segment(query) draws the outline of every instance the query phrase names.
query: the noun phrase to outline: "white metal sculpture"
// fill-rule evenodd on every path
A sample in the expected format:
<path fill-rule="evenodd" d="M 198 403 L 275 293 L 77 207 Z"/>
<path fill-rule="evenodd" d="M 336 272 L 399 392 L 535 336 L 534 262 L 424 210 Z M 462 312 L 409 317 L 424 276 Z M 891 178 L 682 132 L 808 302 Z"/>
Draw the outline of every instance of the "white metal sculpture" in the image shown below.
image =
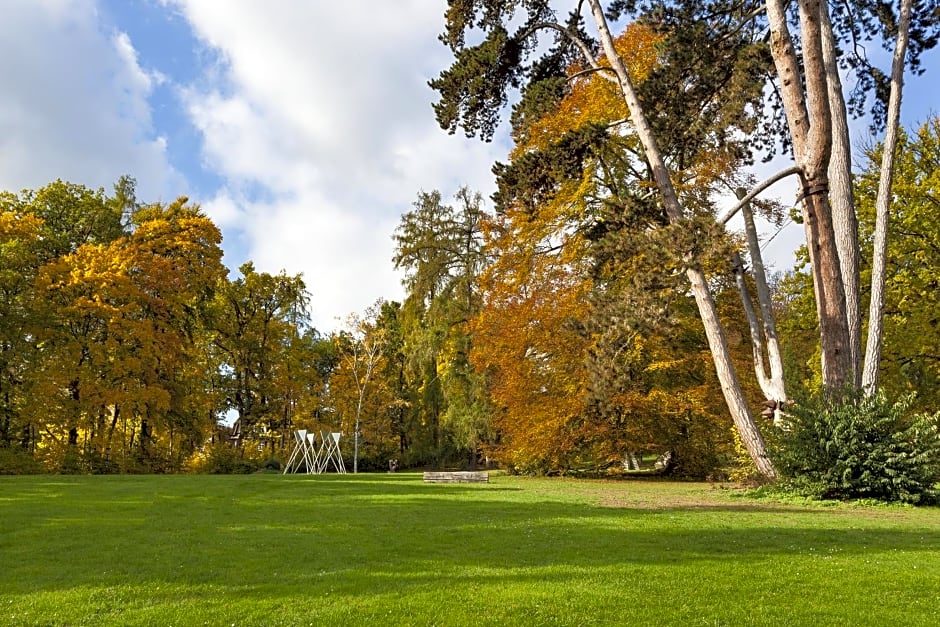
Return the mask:
<path fill-rule="evenodd" d="M 309 474 L 314 467 L 313 460 L 310 454 L 310 449 L 307 430 L 296 430 L 294 434 L 295 445 L 287 462 L 284 468 L 283 474 L 290 472 L 296 473 L 303 467 Z M 314 434 L 310 433 L 309 438 L 314 437 Z"/>
<path fill-rule="evenodd" d="M 316 442 L 317 438 L 316 433 L 305 430 L 296 430 L 294 434 L 295 445 L 283 470 L 283 474 L 301 472 L 301 468 L 307 474 L 319 474 L 327 471 L 331 464 L 337 473 L 347 474 L 339 445 L 341 434 L 327 431 L 320 431 L 320 443 L 318 448 Z"/>
<path fill-rule="evenodd" d="M 346 472 L 339 445 L 341 433 L 335 433 L 327 431 L 320 431 L 321 445 L 319 452 L 319 460 L 320 468 L 319 472 L 325 472 L 331 463 L 338 474 L 345 474 Z"/>

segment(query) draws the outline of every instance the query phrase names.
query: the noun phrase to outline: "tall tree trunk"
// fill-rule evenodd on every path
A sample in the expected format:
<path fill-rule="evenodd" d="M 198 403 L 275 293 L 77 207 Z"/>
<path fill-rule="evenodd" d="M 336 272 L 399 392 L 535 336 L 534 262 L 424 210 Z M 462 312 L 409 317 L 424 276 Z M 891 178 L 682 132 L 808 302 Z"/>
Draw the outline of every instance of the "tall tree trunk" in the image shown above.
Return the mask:
<path fill-rule="evenodd" d="M 353 469 L 353 474 L 358 474 L 358 468 L 359 439 L 360 435 L 360 423 L 362 404 L 362 391 L 360 390 L 359 398 L 357 403 L 355 423 L 354 426 L 354 446 Z"/>
<path fill-rule="evenodd" d="M 742 210 L 756 291 L 760 308 L 764 342 L 760 345 L 765 345 L 770 373 L 766 382 L 765 397 L 769 400 L 777 402 L 778 408 L 774 413 L 774 423 L 779 426 L 781 422 L 779 406 L 788 400 L 785 383 L 783 363 L 773 309 L 771 293 L 768 285 L 757 231 L 750 205 L 744 204 Z M 743 197 L 743 189 L 738 196 Z"/>
<path fill-rule="evenodd" d="M 832 130 L 827 78 L 822 46 L 821 15 L 828 8 L 818 0 L 799 0 L 803 67 L 801 71 L 787 23 L 784 0 L 767 0 L 767 11 L 771 33 L 771 51 L 781 83 L 781 94 L 793 144 L 796 163 L 802 170 L 801 193 L 803 215 L 816 299 L 822 357 L 822 384 L 831 392 L 841 391 L 850 380 L 850 355 L 845 293 L 832 219 L 829 197 L 828 169 L 832 147 L 831 134 Z"/>
<path fill-rule="evenodd" d="M 756 312 L 746 281 L 746 274 L 743 261 L 738 253 L 734 253 L 732 260 L 733 272 L 750 332 L 754 367 L 756 378 L 765 398 L 770 399 L 775 398 L 770 379 L 764 359 L 764 341 L 761 329 L 761 323 Z"/>
<path fill-rule="evenodd" d="M 828 168 L 830 188 L 830 197 L 836 245 L 846 300 L 846 312 L 850 366 L 849 381 L 856 389 L 861 383 L 861 309 L 860 300 L 858 223 L 855 208 L 851 172 L 851 145 L 842 84 L 837 63 L 835 39 L 828 11 L 821 10 L 822 49 L 828 83 L 828 95 L 832 125 L 832 151 Z"/>
<path fill-rule="evenodd" d="M 111 448 L 113 436 L 116 426 L 120 416 L 120 407 L 118 404 L 114 404 L 111 409 L 112 417 L 111 424 L 110 424 L 106 441 L 106 446 L 109 450 Z"/>
<path fill-rule="evenodd" d="M 742 441 L 760 473 L 769 478 L 776 477 L 776 472 L 767 454 L 765 442 L 748 408 L 735 370 L 712 296 L 704 273 L 698 265 L 693 263 L 686 271 L 701 317 L 718 376 L 726 402 Z M 684 219 L 684 214 L 660 151 L 647 119 L 637 97 L 628 73 L 615 49 L 610 31 L 599 0 L 590 0 L 591 10 L 600 35 L 605 53 L 615 72 L 635 129 L 643 147 L 670 222 L 677 223 Z"/>
<path fill-rule="evenodd" d="M 862 385 L 867 395 L 873 394 L 877 388 L 883 336 L 884 292 L 888 229 L 890 220 L 890 200 L 894 169 L 894 163 L 900 120 L 900 113 L 905 57 L 908 43 L 912 6 L 912 0 L 901 0 L 901 11 L 898 28 L 898 36 L 893 59 L 886 131 L 883 150 L 878 192 L 876 200 L 876 227 L 874 237 L 871 294 L 868 331 Z"/>

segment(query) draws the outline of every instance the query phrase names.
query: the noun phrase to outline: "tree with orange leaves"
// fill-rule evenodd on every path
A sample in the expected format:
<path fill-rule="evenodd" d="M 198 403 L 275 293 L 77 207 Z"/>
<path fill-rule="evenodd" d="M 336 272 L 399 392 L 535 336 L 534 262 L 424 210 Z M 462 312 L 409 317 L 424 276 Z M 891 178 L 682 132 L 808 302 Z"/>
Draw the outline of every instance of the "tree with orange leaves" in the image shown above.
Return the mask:
<path fill-rule="evenodd" d="M 592 284 L 584 271 L 585 258 L 577 236 L 552 248 L 547 241 L 554 233 L 552 225 L 528 220 L 523 212 L 511 210 L 486 223 L 488 249 L 495 260 L 485 271 L 481 281 L 486 296 L 484 306 L 471 325 L 474 342 L 473 364 L 487 377 L 489 399 L 493 410 L 493 427 L 498 435 L 498 443 L 490 449 L 490 456 L 523 471 L 558 472 L 570 467 L 583 441 L 591 436 L 584 429 L 585 403 L 587 394 L 584 366 L 589 341 L 580 328 L 587 315 L 587 298 Z"/>
<path fill-rule="evenodd" d="M 711 195 L 720 178 L 732 178 L 738 166 L 747 162 L 759 128 L 763 97 L 760 79 L 771 63 L 751 31 L 735 24 L 707 23 L 699 8 L 683 5 L 676 15 L 660 15 L 670 26 L 649 17 L 618 41 L 611 36 L 609 19 L 598 2 L 585 3 L 598 29 L 599 40 L 585 34 L 580 4 L 562 24 L 547 3 L 525 4 L 525 23 L 511 36 L 503 22 L 516 6 L 498 5 L 484 1 L 451 3 L 443 39 L 456 52 L 456 62 L 431 84 L 443 96 L 435 108 L 440 124 L 452 130 L 461 125 L 469 133 L 490 134 L 509 85 L 519 85 L 523 76 L 522 100 L 513 111 L 514 138 L 523 146 L 510 165 L 496 165 L 500 188 L 496 199 L 501 208 L 514 204 L 535 212 L 547 205 L 560 205 L 611 252 L 625 246 L 616 239 L 624 231 L 628 249 L 645 239 L 663 246 L 665 270 L 684 278 L 694 295 L 729 411 L 755 465 L 769 478 L 775 474 L 760 432 L 749 409 L 708 280 L 709 263 L 717 259 Z M 599 118 L 581 115 L 590 104 L 575 102 L 585 83 L 612 81 L 623 103 Z M 520 62 L 532 51 L 527 46 L 538 32 L 555 32 L 555 45 L 524 70 Z M 474 24 L 486 32 L 481 44 L 466 46 L 465 33 Z M 640 36 L 647 28 L 669 40 L 660 45 Z M 552 141 L 539 149 L 543 128 L 558 130 Z M 467 79 L 479 70 L 493 73 L 485 83 Z M 629 53 L 651 49 L 656 53 L 633 60 Z M 613 254 L 610 267 L 621 265 L 624 257 Z M 647 237 L 649 229 L 663 229 L 664 236 Z M 656 61 L 650 69 L 640 67 L 645 57 Z M 673 288 L 683 285 L 669 276 Z M 624 105 L 630 114 L 621 118 Z"/>

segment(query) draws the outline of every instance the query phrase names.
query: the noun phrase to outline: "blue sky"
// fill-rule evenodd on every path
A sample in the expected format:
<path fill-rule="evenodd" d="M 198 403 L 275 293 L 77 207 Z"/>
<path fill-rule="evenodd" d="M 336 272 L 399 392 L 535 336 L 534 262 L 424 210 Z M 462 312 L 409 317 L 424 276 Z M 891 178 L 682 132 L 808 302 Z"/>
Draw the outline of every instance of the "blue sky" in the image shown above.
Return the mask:
<path fill-rule="evenodd" d="M 393 230 L 420 190 L 439 189 L 446 197 L 465 184 L 488 195 L 492 188 L 492 161 L 506 158 L 506 135 L 491 144 L 448 135 L 435 124 L 427 82 L 449 63 L 449 53 L 436 39 L 443 21 L 444 0 L 346 0 L 342 2 L 278 0 L 4 0 L 0 36 L 0 189 L 36 188 L 58 178 L 108 189 L 122 173 L 135 176 L 142 201 L 171 200 L 182 193 L 199 203 L 223 230 L 227 264 L 233 268 L 252 258 L 260 271 L 302 273 L 312 295 L 313 324 L 328 331 L 349 314 L 360 311 L 379 298 L 400 299 L 402 289 L 391 263 Z M 927 75 L 909 81 L 903 111 L 905 125 L 924 120 L 936 107 L 937 51 L 926 59 Z M 784 268 L 802 232 L 792 228 L 768 249 Z M 860 124 L 855 139 L 863 141 L 866 131 Z"/>

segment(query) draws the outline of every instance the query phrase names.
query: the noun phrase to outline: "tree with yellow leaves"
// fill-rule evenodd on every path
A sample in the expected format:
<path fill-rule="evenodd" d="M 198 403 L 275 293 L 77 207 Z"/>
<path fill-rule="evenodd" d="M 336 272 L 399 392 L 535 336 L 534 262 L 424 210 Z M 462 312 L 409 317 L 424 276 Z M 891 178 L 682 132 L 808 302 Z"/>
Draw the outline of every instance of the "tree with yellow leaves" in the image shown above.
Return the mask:
<path fill-rule="evenodd" d="M 200 445 L 210 416 L 191 377 L 206 378 L 192 366 L 204 348 L 200 335 L 206 306 L 225 270 L 221 264 L 220 233 L 212 223 L 183 197 L 167 207 L 153 206 L 136 213 L 133 231 L 106 244 L 87 243 L 43 266 L 35 283 L 35 296 L 41 316 L 30 334 L 37 339 L 37 368 L 30 379 L 31 398 L 45 402 L 32 404 L 33 418 L 56 451 L 78 450 L 98 471 L 115 464 L 128 464 L 131 457 L 150 467 L 176 467 L 193 448 Z"/>

